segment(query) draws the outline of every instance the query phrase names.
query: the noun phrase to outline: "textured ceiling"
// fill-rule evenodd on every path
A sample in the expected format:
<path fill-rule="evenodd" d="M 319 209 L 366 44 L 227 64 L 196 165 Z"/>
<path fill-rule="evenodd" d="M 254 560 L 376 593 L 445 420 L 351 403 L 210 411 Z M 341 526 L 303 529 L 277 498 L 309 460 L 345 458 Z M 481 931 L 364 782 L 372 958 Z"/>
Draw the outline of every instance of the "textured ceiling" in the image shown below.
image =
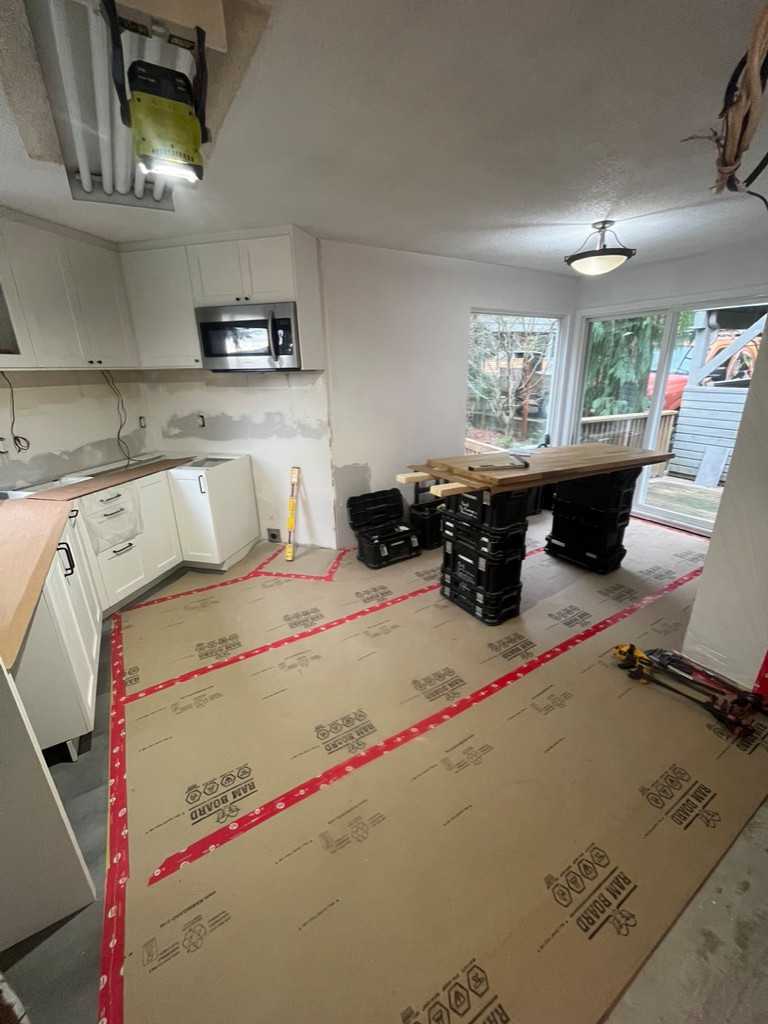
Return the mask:
<path fill-rule="evenodd" d="M 650 0 L 636 5 L 608 0 L 324 0 L 275 0 L 266 33 L 207 163 L 204 182 L 190 191 L 175 190 L 176 214 L 73 203 L 62 169 L 28 161 L 4 98 L 0 96 L 0 203 L 120 242 L 294 222 L 320 237 L 566 272 L 561 258 L 581 244 L 592 220 L 614 218 L 623 243 L 638 247 L 638 262 L 684 255 L 766 236 L 768 218 L 756 199 L 707 192 L 715 176 L 712 144 L 680 140 L 714 126 L 726 79 L 743 51 L 762 0 Z M 763 125 L 745 162 L 749 170 L 768 147 L 768 132 Z"/>

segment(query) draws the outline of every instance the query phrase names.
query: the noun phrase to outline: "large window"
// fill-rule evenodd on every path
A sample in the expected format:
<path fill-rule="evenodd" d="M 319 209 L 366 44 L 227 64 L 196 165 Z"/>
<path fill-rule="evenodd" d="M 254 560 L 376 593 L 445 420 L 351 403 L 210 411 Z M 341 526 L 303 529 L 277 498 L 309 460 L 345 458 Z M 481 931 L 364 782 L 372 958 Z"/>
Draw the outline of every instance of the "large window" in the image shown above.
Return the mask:
<path fill-rule="evenodd" d="M 526 447 L 541 443 L 547 435 L 551 392 L 560 321 L 556 318 L 502 313 L 478 313 L 472 313 L 466 425 L 466 448 L 470 452 Z"/>

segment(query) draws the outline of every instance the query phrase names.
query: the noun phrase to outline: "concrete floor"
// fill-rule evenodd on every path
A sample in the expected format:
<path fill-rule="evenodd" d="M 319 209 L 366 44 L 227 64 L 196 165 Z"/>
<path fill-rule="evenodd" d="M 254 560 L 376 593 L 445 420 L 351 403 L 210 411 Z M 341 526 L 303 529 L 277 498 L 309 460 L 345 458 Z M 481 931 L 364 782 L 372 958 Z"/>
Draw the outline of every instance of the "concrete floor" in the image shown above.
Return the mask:
<path fill-rule="evenodd" d="M 768 1017 L 768 800 L 753 818 L 606 1018 L 603 1024 L 758 1024 Z M 62 760 L 50 768 L 97 886 L 98 901 L 64 922 L 0 954 L 0 969 L 28 1009 L 30 1024 L 96 1024 L 106 832 L 109 693 L 109 637 L 105 634 L 99 675 L 96 720 L 91 749 L 74 764 Z"/>

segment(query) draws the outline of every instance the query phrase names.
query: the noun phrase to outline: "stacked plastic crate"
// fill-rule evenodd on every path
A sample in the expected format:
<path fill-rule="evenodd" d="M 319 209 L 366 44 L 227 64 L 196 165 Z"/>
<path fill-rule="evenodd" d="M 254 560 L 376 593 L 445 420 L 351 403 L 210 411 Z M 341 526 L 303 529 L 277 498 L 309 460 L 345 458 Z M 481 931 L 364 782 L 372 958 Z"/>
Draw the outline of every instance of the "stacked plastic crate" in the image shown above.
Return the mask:
<path fill-rule="evenodd" d="M 521 590 L 521 567 L 525 556 L 526 514 L 529 504 L 528 491 L 492 495 L 486 490 L 453 496 L 448 499 L 442 522 L 444 548 L 441 594 L 485 623 L 495 625 L 519 614 Z"/>
<path fill-rule="evenodd" d="M 580 478 L 574 481 L 557 484 L 553 504 L 553 517 L 551 533 L 547 536 L 546 551 L 550 554 L 602 574 L 618 569 L 626 553 L 623 543 L 624 533 L 629 521 L 636 479 L 640 472 L 638 468 L 613 473 Z"/>

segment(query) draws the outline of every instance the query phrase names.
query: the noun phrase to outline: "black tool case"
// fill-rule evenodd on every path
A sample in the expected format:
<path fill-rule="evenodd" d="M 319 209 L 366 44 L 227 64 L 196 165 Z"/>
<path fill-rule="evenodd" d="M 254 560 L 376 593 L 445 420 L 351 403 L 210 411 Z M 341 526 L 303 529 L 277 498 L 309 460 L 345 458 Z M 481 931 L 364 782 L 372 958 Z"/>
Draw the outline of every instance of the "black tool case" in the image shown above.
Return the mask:
<path fill-rule="evenodd" d="M 498 625 L 507 620 L 519 615 L 522 587 L 519 583 L 501 590 L 493 592 L 486 591 L 451 573 L 444 571 L 442 575 L 441 594 L 453 603 L 488 625 Z"/>
<path fill-rule="evenodd" d="M 484 554 L 480 551 L 478 542 L 445 539 L 442 571 L 489 592 L 494 592 L 507 589 L 520 583 L 522 562 L 525 556 L 524 532 L 516 535 L 517 544 L 510 544 L 507 549 L 492 556 Z"/>
<path fill-rule="evenodd" d="M 440 547 L 442 543 L 441 526 L 441 516 L 445 506 L 445 500 L 435 497 L 416 503 L 410 505 L 410 524 L 417 536 L 422 549 L 432 549 Z"/>
<path fill-rule="evenodd" d="M 627 511 L 631 508 L 636 481 L 641 471 L 640 467 L 606 474 L 594 475 L 556 484 L 555 493 L 557 498 L 576 504 L 594 508 Z"/>
<path fill-rule="evenodd" d="M 358 559 L 371 569 L 378 569 L 422 554 L 417 534 L 404 520 L 404 505 L 402 495 L 397 487 L 348 498 L 347 503 L 348 522 L 358 538 Z"/>
<path fill-rule="evenodd" d="M 582 544 L 574 544 L 561 540 L 550 534 L 546 540 L 545 550 L 548 554 L 567 561 L 599 574 L 606 574 L 617 570 L 620 566 L 626 553 L 626 549 L 620 545 L 610 548 L 598 550 L 589 550 Z"/>
<path fill-rule="evenodd" d="M 530 494 L 525 490 L 501 493 L 492 496 L 487 489 L 451 496 L 447 500 L 448 511 L 470 525 L 480 526 L 498 530 L 514 526 L 525 526 Z"/>
<path fill-rule="evenodd" d="M 478 553 L 492 559 L 505 556 L 511 552 L 525 551 L 525 541 L 527 524 L 519 525 L 500 530 L 474 526 L 450 512 L 445 512 L 442 517 L 442 533 L 446 544 L 453 541 L 475 547 Z"/>
<path fill-rule="evenodd" d="M 588 506 L 576 504 L 557 497 L 553 501 L 553 514 L 554 520 L 579 524 L 591 529 L 600 529 L 608 531 L 624 528 L 629 524 L 631 508 L 613 509 L 592 508 Z"/>

